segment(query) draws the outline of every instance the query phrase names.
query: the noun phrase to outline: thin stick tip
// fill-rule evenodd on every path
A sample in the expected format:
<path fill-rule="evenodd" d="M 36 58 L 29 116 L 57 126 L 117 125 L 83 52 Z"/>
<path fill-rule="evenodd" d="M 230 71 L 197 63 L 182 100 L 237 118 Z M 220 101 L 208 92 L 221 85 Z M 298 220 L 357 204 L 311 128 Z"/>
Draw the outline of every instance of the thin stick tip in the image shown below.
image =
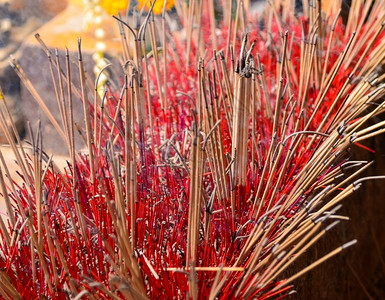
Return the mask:
<path fill-rule="evenodd" d="M 351 241 L 346 243 L 343 245 L 342 244 L 342 249 L 345 249 L 354 245 L 358 242 L 357 239 L 355 239 Z"/>

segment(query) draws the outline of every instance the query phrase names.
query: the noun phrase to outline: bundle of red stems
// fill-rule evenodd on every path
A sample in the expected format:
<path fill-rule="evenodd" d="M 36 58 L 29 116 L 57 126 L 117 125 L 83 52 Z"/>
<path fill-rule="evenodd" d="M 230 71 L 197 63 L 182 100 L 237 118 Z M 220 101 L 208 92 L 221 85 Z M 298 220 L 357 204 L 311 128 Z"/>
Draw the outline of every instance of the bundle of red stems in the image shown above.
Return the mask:
<path fill-rule="evenodd" d="M 292 293 L 295 279 L 357 242 L 349 241 L 299 271 L 288 273 L 288 267 L 336 225 L 348 217 L 337 215 L 343 201 L 367 180 L 359 176 L 371 163 L 364 161 L 349 161 L 347 152 L 362 141 L 385 131 L 385 120 L 367 125 L 384 110 L 385 1 L 353 0 L 348 16 L 343 20 L 336 3 L 323 12 L 321 1 L 304 0 L 301 12 L 293 0 L 269 1 L 262 16 L 248 16 L 250 1 L 191 1 L 175 1 L 175 10 L 155 17 L 151 12 L 127 14 L 128 18 L 116 17 L 122 40 L 122 84 L 107 85 L 102 94 L 84 71 L 80 39 L 77 66 L 71 65 L 72 57 L 66 52 L 66 65 L 60 65 L 60 51 L 55 54 L 44 45 L 43 38 L 36 36 L 47 52 L 51 72 L 60 112 L 60 120 L 55 119 L 16 61 L 11 63 L 25 85 L 45 112 L 69 151 L 68 165 L 61 170 L 43 150 L 44 137 L 39 126 L 28 126 L 31 153 L 21 141 L 14 127 L 7 127 L 8 109 L 0 113 L 0 123 L 15 154 L 23 184 L 19 186 L 12 178 L 1 154 L 0 184 L 6 207 L 5 217 L 0 219 L 0 294 L 4 299 L 73 298 L 106 299 L 278 299 Z M 83 102 L 84 124 L 75 124 L 73 116 L 74 102 Z M 75 137 L 79 131 L 87 151 L 76 152 Z M 80 87 L 70 82 L 75 76 L 80 79 Z"/>

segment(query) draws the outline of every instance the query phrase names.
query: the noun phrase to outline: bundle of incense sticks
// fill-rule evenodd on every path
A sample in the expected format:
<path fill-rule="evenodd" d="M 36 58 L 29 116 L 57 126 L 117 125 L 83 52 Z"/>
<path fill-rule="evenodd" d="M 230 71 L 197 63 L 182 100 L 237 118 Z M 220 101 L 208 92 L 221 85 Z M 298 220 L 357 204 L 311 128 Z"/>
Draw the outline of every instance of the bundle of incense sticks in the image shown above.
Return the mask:
<path fill-rule="evenodd" d="M 151 9 L 116 18 L 122 41 L 122 84 L 107 84 L 102 93 L 84 71 L 80 39 L 77 66 L 72 65 L 69 53 L 52 52 L 44 45 L 44 37 L 36 36 L 47 53 L 52 81 L 60 111 L 60 120 L 56 120 L 17 62 L 11 61 L 12 66 L 54 126 L 68 149 L 69 159 L 66 167 L 61 169 L 55 165 L 53 156 L 44 152 L 44 137 L 39 126 L 28 126 L 28 144 L 22 142 L 14 126 L 7 126 L 7 118 L 13 119 L 6 107 L 0 114 L 0 123 L 14 152 L 23 184 L 16 184 L 1 152 L 0 186 L 6 206 L 5 218 L 0 218 L 0 294 L 5 299 L 37 298 L 186 299 L 279 299 L 291 293 L 296 279 L 357 242 L 341 241 L 341 246 L 294 274 L 287 274 L 288 267 L 327 233 L 348 217 L 337 214 L 344 200 L 369 179 L 374 180 L 382 176 L 359 177 L 373 162 L 349 161 L 347 152 L 362 141 L 385 131 L 385 120 L 368 126 L 368 121 L 384 112 L 385 1 L 354 0 L 345 20 L 341 19 L 340 0 L 326 7 L 319 1 L 303 0 L 301 11 L 292 0 L 268 1 L 263 16 L 249 15 L 251 1 L 175 1 L 174 11 L 166 11 L 166 0 L 161 16 L 154 15 Z M 83 103 L 84 124 L 76 124 L 73 118 L 74 101 Z M 77 154 L 74 136 L 82 135 L 87 151 Z M 75 76 L 80 78 L 80 87 L 70 83 Z M 64 54 L 67 63 L 61 67 L 59 58 Z"/>

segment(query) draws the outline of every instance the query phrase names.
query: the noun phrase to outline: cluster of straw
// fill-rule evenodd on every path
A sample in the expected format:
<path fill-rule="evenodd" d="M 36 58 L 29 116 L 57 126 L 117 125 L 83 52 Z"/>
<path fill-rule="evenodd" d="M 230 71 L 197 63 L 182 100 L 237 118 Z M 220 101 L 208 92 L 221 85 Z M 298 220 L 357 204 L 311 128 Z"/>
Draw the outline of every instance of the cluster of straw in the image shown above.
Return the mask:
<path fill-rule="evenodd" d="M 9 130 L 6 119 L 12 117 L 8 110 L 0 113 L 0 123 L 14 152 L 25 185 L 15 185 L 1 153 L 0 187 L 7 207 L 7 220 L 0 219 L 0 294 L 6 299 L 39 296 L 58 298 L 69 297 L 145 299 L 149 298 L 240 299 L 283 297 L 293 291 L 292 281 L 357 242 L 347 242 L 295 274 L 285 278 L 288 267 L 338 223 L 349 218 L 337 214 L 343 200 L 354 192 L 367 178 L 358 177 L 372 163 L 348 160 L 346 154 L 353 145 L 385 131 L 385 120 L 368 127 L 366 122 L 384 111 L 385 75 L 381 72 L 385 57 L 384 21 L 385 17 L 385 1 L 354 1 L 345 27 L 337 10 L 326 16 L 319 1 L 303 1 L 303 17 L 296 17 L 295 1 L 276 0 L 267 4 L 260 29 L 247 13 L 250 1 L 222 1 L 175 1 L 175 15 L 182 25 L 174 35 L 169 34 L 170 18 L 164 6 L 162 17 L 158 21 L 150 11 L 139 24 L 116 16 L 120 28 L 123 52 L 123 83 L 120 91 L 112 91 L 108 86 L 103 96 L 84 71 L 80 39 L 78 55 L 79 88 L 71 83 L 71 60 L 67 50 L 64 71 L 58 53 L 52 54 L 40 37 L 36 36 L 47 53 L 61 119 L 55 119 L 16 61 L 10 62 L 18 75 L 44 111 L 67 146 L 70 159 L 66 170 L 60 170 L 43 151 L 43 135 L 29 126 L 29 140 L 32 147 L 31 156 L 12 125 Z M 85 124 L 75 124 L 73 117 L 73 101 L 83 101 Z M 75 153 L 75 136 L 77 129 L 82 136 L 87 149 L 86 154 Z M 146 36 L 150 38 L 151 52 L 146 52 Z M 217 11 L 223 11 L 224 20 L 214 18 Z M 157 21 L 163 30 L 157 32 Z"/>

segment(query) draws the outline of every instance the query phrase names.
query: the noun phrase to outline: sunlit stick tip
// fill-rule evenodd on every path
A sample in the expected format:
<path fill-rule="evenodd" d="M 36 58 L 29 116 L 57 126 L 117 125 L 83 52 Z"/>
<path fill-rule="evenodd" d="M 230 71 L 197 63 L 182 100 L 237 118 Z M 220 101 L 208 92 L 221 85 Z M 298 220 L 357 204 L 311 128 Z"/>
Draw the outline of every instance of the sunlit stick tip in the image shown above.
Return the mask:
<path fill-rule="evenodd" d="M 355 239 L 347 243 L 346 243 L 340 247 L 343 249 L 345 249 L 354 245 L 357 243 L 357 239 Z"/>
<path fill-rule="evenodd" d="M 334 227 L 340 223 L 340 221 L 338 220 L 336 221 L 335 221 L 327 226 L 324 230 L 326 231 L 326 232 L 330 230 Z"/>

